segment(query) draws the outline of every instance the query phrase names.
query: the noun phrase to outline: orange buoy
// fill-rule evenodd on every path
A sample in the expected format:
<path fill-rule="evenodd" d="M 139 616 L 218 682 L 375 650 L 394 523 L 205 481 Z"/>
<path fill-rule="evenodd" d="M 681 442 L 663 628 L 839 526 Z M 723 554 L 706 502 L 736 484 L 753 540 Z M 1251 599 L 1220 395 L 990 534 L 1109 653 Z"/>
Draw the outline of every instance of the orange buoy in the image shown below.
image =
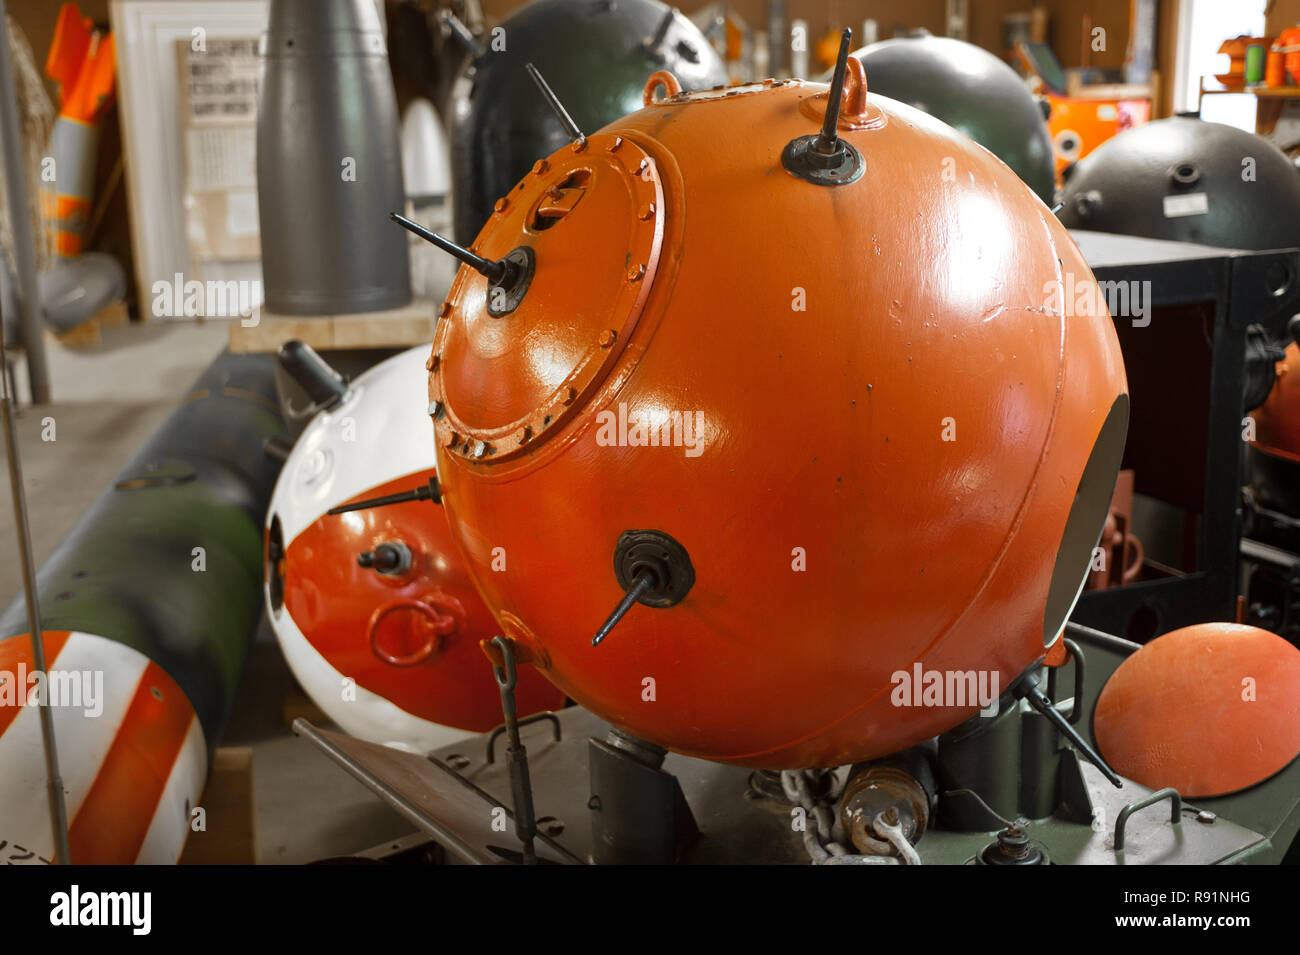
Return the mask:
<path fill-rule="evenodd" d="M 431 351 L 429 385 L 444 506 L 471 573 L 517 651 L 581 704 L 628 732 L 687 755 L 760 767 L 829 766 L 893 752 L 955 726 L 982 708 L 974 699 L 894 705 L 898 674 L 984 672 L 1005 689 L 1059 639 L 1107 512 L 1127 425 L 1126 385 L 1118 343 L 1088 267 L 1062 226 L 1009 168 L 941 122 L 868 91 L 860 62 L 849 59 L 842 85 L 787 81 L 689 94 L 666 72 L 650 77 L 643 108 L 542 159 L 497 205 L 453 287 Z M 592 636 L 617 604 L 625 612 L 597 647 Z M 493 551 L 509 554 L 509 571 L 491 572 Z"/>
<path fill-rule="evenodd" d="M 1300 753 L 1300 650 L 1276 634 L 1254 627 L 1231 623 L 1205 623 L 1174 630 L 1141 647 L 1118 667 L 1101 691 L 1094 717 L 1095 738 L 1102 754 L 1118 773 L 1153 789 L 1172 787 L 1188 798 L 1224 795 L 1256 784 L 1280 771 Z"/>

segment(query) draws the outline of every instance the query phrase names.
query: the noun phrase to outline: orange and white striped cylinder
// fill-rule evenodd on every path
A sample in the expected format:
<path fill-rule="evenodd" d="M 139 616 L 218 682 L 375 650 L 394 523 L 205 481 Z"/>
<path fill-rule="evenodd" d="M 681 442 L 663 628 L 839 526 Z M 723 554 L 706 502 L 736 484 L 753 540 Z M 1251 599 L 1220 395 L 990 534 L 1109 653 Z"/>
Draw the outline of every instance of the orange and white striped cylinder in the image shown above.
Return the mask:
<path fill-rule="evenodd" d="M 92 214 L 99 133 L 98 124 L 60 114 L 56 121 L 51 135 L 50 146 L 56 172 L 54 181 L 48 184 L 45 196 L 46 214 L 55 233 L 55 246 L 60 257 L 70 258 L 78 256 L 83 250 L 87 228 Z"/>
<path fill-rule="evenodd" d="M 25 633 L 0 641 L 0 787 L 0 864 L 48 864 L 56 860 L 47 802 L 31 795 L 44 792 L 47 780 L 37 700 L 50 700 L 69 822 L 71 864 L 169 864 L 177 862 L 190 830 L 192 809 L 198 804 L 207 769 L 207 745 L 193 707 L 176 682 L 144 654 L 120 642 L 77 631 L 44 631 L 46 673 L 36 672 L 30 637 Z"/>
<path fill-rule="evenodd" d="M 61 8 L 45 67 L 46 75 L 59 85 L 59 114 L 52 131 L 49 146 L 53 177 L 45 180 L 42 198 L 43 212 L 55 234 L 55 245 L 61 257 L 77 257 L 82 251 L 93 209 L 100 121 L 104 108 L 112 98 L 115 82 L 115 45 L 112 33 L 97 31 L 92 19 L 82 16 L 76 4 L 68 1 Z"/>

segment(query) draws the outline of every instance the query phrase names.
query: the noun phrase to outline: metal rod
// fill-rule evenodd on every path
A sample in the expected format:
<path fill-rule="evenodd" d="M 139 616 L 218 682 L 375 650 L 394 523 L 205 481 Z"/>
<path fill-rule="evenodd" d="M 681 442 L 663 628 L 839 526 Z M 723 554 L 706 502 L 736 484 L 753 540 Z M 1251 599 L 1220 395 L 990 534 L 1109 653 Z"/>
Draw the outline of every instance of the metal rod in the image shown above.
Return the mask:
<path fill-rule="evenodd" d="M 507 272 L 507 266 L 501 262 L 496 262 L 479 256 L 470 250 L 424 227 L 403 215 L 390 212 L 390 218 L 413 233 L 455 257 L 487 278 L 493 283 L 501 283 Z"/>
<path fill-rule="evenodd" d="M 327 511 L 327 515 L 336 515 L 353 511 L 368 509 L 421 500 L 431 500 L 435 503 L 441 503 L 440 489 L 435 476 L 426 484 L 411 490 L 376 497 L 333 507 Z"/>
<path fill-rule="evenodd" d="M 647 573 L 643 573 L 636 580 L 635 586 L 626 593 L 611 615 L 607 619 L 592 639 L 592 646 L 598 646 L 643 594 L 654 582 L 652 576 Z"/>
<path fill-rule="evenodd" d="M 29 215 L 29 199 L 16 93 L 15 71 L 11 53 L 6 2 L 0 0 L 0 89 L 0 147 L 13 243 L 12 251 L 16 270 L 19 323 L 26 359 L 31 396 L 33 404 L 47 404 L 52 399 L 42 325 L 42 303 L 37 277 L 34 248 Z"/>
<path fill-rule="evenodd" d="M 562 740 L 562 728 L 558 717 L 553 712 L 547 711 L 529 716 L 519 720 L 517 725 L 521 728 L 543 720 L 549 722 L 553 725 L 553 741 L 557 743 Z M 507 726 L 503 723 L 492 730 L 489 735 L 486 751 L 486 762 L 492 765 L 495 761 L 495 743 L 498 737 L 507 731 Z"/>
<path fill-rule="evenodd" d="M 0 331 L 0 416 L 3 420 L 4 439 L 11 489 L 29 631 L 35 669 L 40 673 L 47 673 L 40 609 L 24 486 L 8 375 L 3 373 L 8 363 L 8 355 Z M 68 822 L 62 780 L 60 775 L 49 689 L 37 700 L 47 777 L 47 794 L 56 863 L 69 864 Z M 11 207 L 11 218 L 16 222 L 26 215 L 25 209 Z M 3 2 L 0 0 L 0 20 L 4 17 Z M 4 323 L 0 314 L 0 329 Z"/>
<path fill-rule="evenodd" d="M 571 142 L 577 142 L 585 145 L 586 138 L 559 99 L 533 64 L 528 62 L 526 69 L 548 103 L 559 119 Z"/>
<path fill-rule="evenodd" d="M 678 11 L 675 7 L 667 10 L 658 26 L 654 35 L 645 41 L 645 50 L 654 51 L 661 47 Z"/>
<path fill-rule="evenodd" d="M 527 754 L 520 737 L 515 690 L 517 683 L 516 663 L 511 642 L 499 635 L 490 641 L 502 654 L 504 667 L 493 666 L 494 676 L 499 687 L 507 738 L 506 754 L 514 805 L 514 818 L 516 834 L 522 845 L 524 865 L 534 865 L 538 862 L 534 842 L 537 831 Z"/>
<path fill-rule="evenodd" d="M 1071 621 L 1066 623 L 1064 631 L 1091 644 L 1101 646 L 1107 649 L 1127 655 L 1139 650 L 1141 645 L 1121 637 L 1080 624 Z"/>
<path fill-rule="evenodd" d="M 1021 686 L 1020 693 L 1034 709 L 1049 720 L 1089 761 L 1093 763 L 1116 788 L 1122 788 L 1123 781 L 1096 751 L 1085 741 L 1081 735 L 1056 708 L 1054 704 L 1037 688 L 1032 679 L 1027 679 Z"/>
<path fill-rule="evenodd" d="M 486 51 L 484 47 L 465 24 L 449 10 L 443 10 L 439 16 L 444 26 L 463 43 L 470 52 L 474 59 L 482 57 Z"/>
<path fill-rule="evenodd" d="M 853 30 L 845 28 L 842 34 L 840 46 L 828 96 L 828 103 L 822 128 L 812 147 L 822 154 L 834 153 L 838 140 L 837 128 L 843 92 L 843 88 Z"/>

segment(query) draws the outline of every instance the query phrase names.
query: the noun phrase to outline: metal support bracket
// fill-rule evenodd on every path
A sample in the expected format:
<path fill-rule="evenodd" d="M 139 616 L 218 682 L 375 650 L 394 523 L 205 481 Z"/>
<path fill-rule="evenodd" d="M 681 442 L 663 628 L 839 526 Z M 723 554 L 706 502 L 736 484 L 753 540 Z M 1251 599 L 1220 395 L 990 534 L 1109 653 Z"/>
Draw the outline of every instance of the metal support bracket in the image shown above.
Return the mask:
<path fill-rule="evenodd" d="M 507 738 L 506 754 L 514 806 L 514 818 L 516 833 L 522 845 L 523 863 L 528 866 L 538 864 L 534 843 L 537 831 L 526 750 L 520 739 L 515 692 L 517 681 L 516 665 L 512 642 L 499 635 L 490 641 L 501 653 L 505 666 L 493 666 L 493 672 L 500 691 Z"/>
<path fill-rule="evenodd" d="M 683 854 L 700 834 L 677 777 L 660 769 L 666 751 L 613 729 L 605 740 L 589 738 L 590 801 L 592 836 L 592 861 L 598 864 L 671 864 L 680 861 Z"/>
<path fill-rule="evenodd" d="M 1128 819 L 1136 812 L 1167 799 L 1171 799 L 1171 824 L 1177 826 L 1181 825 L 1182 801 L 1181 796 L 1175 788 L 1164 788 L 1153 793 L 1145 798 L 1126 805 L 1117 816 L 1113 844 L 1114 852 L 1122 852 L 1125 845 L 1125 832 Z"/>

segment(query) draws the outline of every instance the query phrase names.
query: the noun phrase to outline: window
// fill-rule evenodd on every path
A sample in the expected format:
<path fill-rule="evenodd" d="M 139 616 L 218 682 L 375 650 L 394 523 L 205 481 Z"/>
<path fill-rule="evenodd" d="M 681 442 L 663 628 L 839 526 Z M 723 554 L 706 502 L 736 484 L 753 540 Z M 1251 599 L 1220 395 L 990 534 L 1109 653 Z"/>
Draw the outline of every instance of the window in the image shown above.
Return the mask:
<path fill-rule="evenodd" d="M 1228 56 L 1216 52 L 1224 40 L 1240 35 L 1264 36 L 1266 0 L 1183 0 L 1180 4 L 1173 107 L 1175 112 L 1195 112 L 1200 104 L 1202 118 L 1255 132 L 1256 98 L 1249 93 L 1208 96 L 1202 102 L 1199 94 L 1201 79 L 1209 89 L 1222 88 L 1213 75 L 1227 71 Z"/>

